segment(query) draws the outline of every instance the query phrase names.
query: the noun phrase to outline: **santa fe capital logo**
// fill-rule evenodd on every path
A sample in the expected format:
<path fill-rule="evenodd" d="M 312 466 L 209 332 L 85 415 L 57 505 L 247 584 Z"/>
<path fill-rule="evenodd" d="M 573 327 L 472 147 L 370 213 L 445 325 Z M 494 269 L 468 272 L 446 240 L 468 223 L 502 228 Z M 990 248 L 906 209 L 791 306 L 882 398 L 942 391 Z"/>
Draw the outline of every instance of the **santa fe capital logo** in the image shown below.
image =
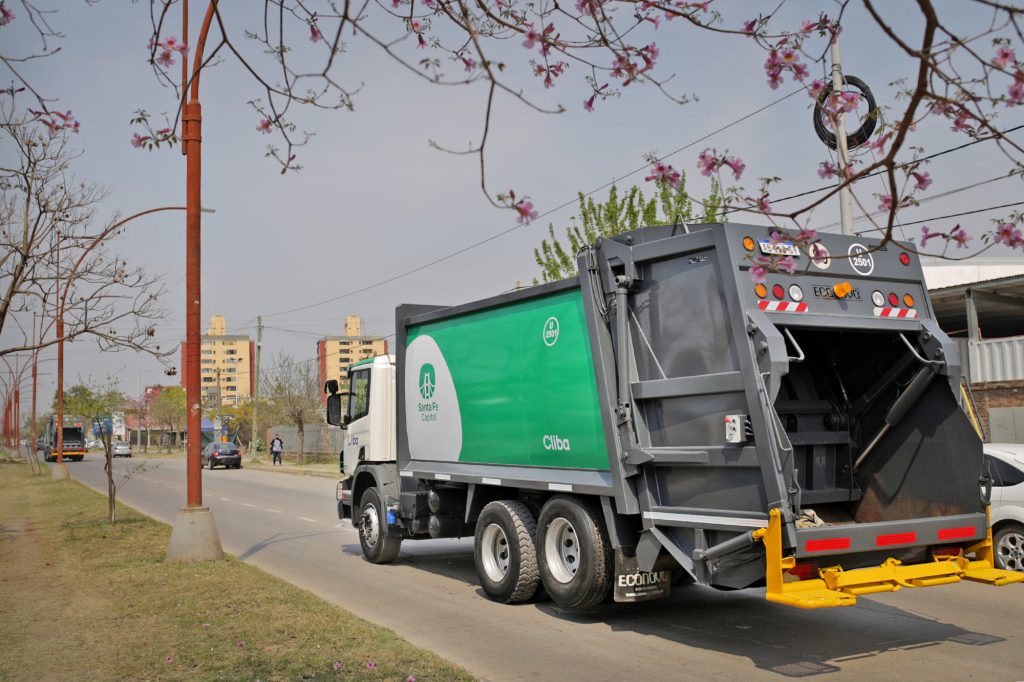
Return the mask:
<path fill-rule="evenodd" d="M 419 381 L 419 392 L 424 401 L 432 398 L 436 389 L 436 379 L 435 370 L 432 364 L 426 363 L 421 366 Z"/>

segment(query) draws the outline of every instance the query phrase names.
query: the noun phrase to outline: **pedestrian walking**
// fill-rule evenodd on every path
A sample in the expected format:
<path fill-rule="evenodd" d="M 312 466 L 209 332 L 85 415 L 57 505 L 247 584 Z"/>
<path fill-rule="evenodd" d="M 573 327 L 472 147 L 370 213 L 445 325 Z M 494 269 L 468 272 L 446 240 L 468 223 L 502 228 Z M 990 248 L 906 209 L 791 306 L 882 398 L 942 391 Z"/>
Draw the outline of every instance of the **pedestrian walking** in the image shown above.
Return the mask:
<path fill-rule="evenodd" d="M 277 465 L 282 463 L 281 461 L 283 449 L 283 442 L 278 434 L 275 434 L 275 436 L 271 443 L 271 447 L 270 447 L 273 460 L 273 465 Z"/>

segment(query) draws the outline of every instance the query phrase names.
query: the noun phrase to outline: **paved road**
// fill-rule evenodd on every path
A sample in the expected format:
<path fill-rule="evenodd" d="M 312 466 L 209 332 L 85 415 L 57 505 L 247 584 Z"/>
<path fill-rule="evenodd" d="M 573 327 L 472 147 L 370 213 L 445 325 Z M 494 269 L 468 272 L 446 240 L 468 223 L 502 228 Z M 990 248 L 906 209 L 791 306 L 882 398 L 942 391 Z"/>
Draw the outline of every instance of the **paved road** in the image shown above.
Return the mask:
<path fill-rule="evenodd" d="M 566 613 L 549 602 L 510 607 L 486 601 L 476 584 L 470 541 L 405 542 L 399 560 L 388 566 L 373 566 L 362 559 L 355 529 L 335 517 L 334 480 L 251 470 L 203 471 L 204 499 L 214 513 L 225 550 L 367 619 L 390 628 L 413 643 L 433 651 L 488 680 L 745 680 L 819 676 L 886 679 L 1011 681 L 1024 679 L 1024 586 L 993 587 L 963 584 L 862 598 L 855 607 L 805 611 L 769 604 L 757 590 L 721 592 L 701 587 L 680 588 L 669 599 L 643 604 L 610 604 L 585 614 Z M 121 489 L 120 500 L 155 518 L 170 523 L 185 499 L 183 460 L 117 460 L 118 472 L 145 464 Z M 105 492 L 102 462 L 93 456 L 86 462 L 68 464 L 74 478 Z"/>

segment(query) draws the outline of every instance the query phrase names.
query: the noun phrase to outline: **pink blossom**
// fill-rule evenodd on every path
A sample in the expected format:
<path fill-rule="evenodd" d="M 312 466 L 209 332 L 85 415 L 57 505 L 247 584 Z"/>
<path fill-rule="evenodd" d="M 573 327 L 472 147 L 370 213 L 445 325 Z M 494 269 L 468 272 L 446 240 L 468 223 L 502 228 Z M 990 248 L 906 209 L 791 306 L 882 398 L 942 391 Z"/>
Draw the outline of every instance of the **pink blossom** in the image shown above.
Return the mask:
<path fill-rule="evenodd" d="M 819 25 L 819 21 L 815 20 L 814 21 L 806 20 L 801 23 L 801 32 L 808 33 L 818 28 Z"/>
<path fill-rule="evenodd" d="M 707 176 L 711 176 L 718 167 L 718 161 L 714 155 L 709 153 L 707 148 L 698 155 L 698 167 L 701 171 L 702 175 Z"/>
<path fill-rule="evenodd" d="M 1008 97 L 1011 104 L 1019 104 L 1024 103 L 1024 74 L 1019 74 L 1015 81 L 1008 89 Z"/>
<path fill-rule="evenodd" d="M 315 43 L 321 41 L 323 37 L 317 26 L 315 22 L 311 22 L 309 25 L 310 29 L 310 36 L 309 40 Z"/>
<path fill-rule="evenodd" d="M 950 232 L 949 238 L 957 243 L 957 248 L 963 248 L 971 238 L 959 224 Z"/>
<path fill-rule="evenodd" d="M 838 169 L 831 161 L 829 161 L 819 163 L 819 167 L 817 172 L 820 178 L 827 179 L 834 177 L 838 174 Z"/>
<path fill-rule="evenodd" d="M 993 64 L 997 67 L 1002 68 L 1008 63 L 1015 61 L 1015 54 L 1013 49 L 1004 46 L 998 49 L 996 58 L 993 60 Z"/>
<path fill-rule="evenodd" d="M 513 206 L 518 214 L 517 221 L 522 224 L 527 224 L 538 217 L 538 212 L 534 210 L 534 206 L 532 202 L 523 200 Z"/>
<path fill-rule="evenodd" d="M 974 118 L 966 111 L 961 110 L 958 114 L 951 128 L 952 131 L 957 132 L 973 132 L 974 130 L 973 126 L 968 123 L 969 119 Z"/>
<path fill-rule="evenodd" d="M 765 192 L 757 201 L 757 207 L 759 211 L 767 213 L 771 211 L 771 205 L 769 199 L 769 195 Z"/>
<path fill-rule="evenodd" d="M 596 98 L 596 94 L 587 99 L 583 103 L 583 108 L 589 112 L 593 112 L 594 108 L 594 103 Z"/>
<path fill-rule="evenodd" d="M 666 182 L 670 186 L 674 188 L 678 186 L 681 180 L 681 174 L 672 167 L 661 162 L 657 162 L 653 166 L 649 175 L 645 177 L 646 181 Z"/>
<path fill-rule="evenodd" d="M 266 134 L 272 132 L 272 122 L 266 118 L 262 118 L 258 123 L 256 128 L 258 132 Z"/>
<path fill-rule="evenodd" d="M 815 99 L 820 99 L 826 88 L 826 84 L 824 80 L 819 79 L 812 82 L 808 89 L 808 94 Z"/>
<path fill-rule="evenodd" d="M 878 137 L 868 145 L 868 148 L 881 154 L 885 154 L 885 147 L 892 134 L 888 132 Z"/>
<path fill-rule="evenodd" d="M 796 262 L 793 256 L 786 256 L 780 260 L 777 264 L 778 269 L 789 274 L 793 274 L 796 269 Z"/>
<path fill-rule="evenodd" d="M 422 33 L 417 33 L 418 49 L 426 48 L 427 43 Z"/>
<path fill-rule="evenodd" d="M 239 640 L 235 643 L 236 648 L 244 648 L 245 644 L 245 640 Z"/>
<path fill-rule="evenodd" d="M 910 174 L 916 180 L 915 189 L 922 191 L 926 190 L 933 182 L 928 172 L 914 172 Z"/>
<path fill-rule="evenodd" d="M 476 66 L 476 62 L 471 58 L 466 57 L 461 59 L 465 66 L 465 71 L 468 73 L 473 71 Z"/>
<path fill-rule="evenodd" d="M 757 23 L 757 19 L 753 19 L 743 23 L 742 30 L 745 33 L 750 35 L 754 34 L 756 25 Z"/>
<path fill-rule="evenodd" d="M 151 139 L 149 136 L 143 136 L 138 133 L 135 133 L 132 138 L 131 143 L 133 147 L 138 148 L 144 147 L 142 146 Z"/>
<path fill-rule="evenodd" d="M 169 665 L 173 663 L 174 661 L 174 656 L 172 655 L 167 655 L 164 660 L 165 664 Z"/>
<path fill-rule="evenodd" d="M 831 96 L 828 108 L 831 113 L 836 115 L 855 112 L 860 101 L 861 93 L 851 92 L 833 92 Z"/>
<path fill-rule="evenodd" d="M 6 5 L 0 5 L 0 26 L 5 26 L 15 19 L 15 15 L 13 11 L 6 7 Z"/>
<path fill-rule="evenodd" d="M 749 270 L 749 275 L 754 283 L 764 283 L 768 270 L 766 259 L 760 258 Z"/>
<path fill-rule="evenodd" d="M 730 159 L 723 159 L 722 163 L 730 167 L 734 174 L 735 179 L 739 180 L 746 167 L 741 158 L 737 157 L 734 157 Z"/>
<path fill-rule="evenodd" d="M 533 28 L 532 24 L 524 24 L 527 28 L 524 34 L 524 39 L 522 46 L 528 49 L 534 49 L 536 41 L 542 40 L 541 34 Z"/>
<path fill-rule="evenodd" d="M 600 9 L 607 0 L 577 0 L 576 5 L 577 11 L 596 17 Z"/>
<path fill-rule="evenodd" d="M 416 682 L 416 680 L 414 676 L 410 674 L 410 675 L 407 676 L 406 682 Z"/>
<path fill-rule="evenodd" d="M 339 661 L 335 661 L 333 665 L 333 670 L 338 671 L 342 669 L 342 663 Z"/>
<path fill-rule="evenodd" d="M 793 240 L 795 241 L 809 243 L 817 241 L 819 236 L 815 229 L 801 229 Z"/>
<path fill-rule="evenodd" d="M 1016 228 L 1012 223 L 1002 223 L 997 226 L 994 236 L 994 240 L 996 244 L 1003 244 L 1015 248 L 1024 244 L 1024 239 L 1020 229 Z"/>
<path fill-rule="evenodd" d="M 377 670 L 379 666 L 378 666 L 377 662 L 369 661 L 366 663 L 366 667 L 370 670 Z"/>
<path fill-rule="evenodd" d="M 792 71 L 795 79 L 802 82 L 805 79 L 809 77 L 810 73 L 808 68 L 802 63 L 797 62 L 792 67 Z"/>
<path fill-rule="evenodd" d="M 938 232 L 931 232 L 927 226 L 922 226 L 921 231 L 922 235 L 921 240 L 921 245 L 922 247 L 926 246 L 928 240 L 933 238 L 942 236 L 942 233 Z"/>
<path fill-rule="evenodd" d="M 879 197 L 879 204 L 878 206 L 879 210 L 890 210 L 893 204 L 893 200 L 891 195 L 887 194 L 875 195 Z"/>
<path fill-rule="evenodd" d="M 160 54 L 156 59 L 156 62 L 160 65 L 166 68 L 174 64 L 175 62 L 173 54 L 170 50 L 163 50 Z"/>
<path fill-rule="evenodd" d="M 436 3 L 435 0 L 422 0 L 424 6 L 425 6 L 430 9 L 434 9 L 436 7 Z"/>

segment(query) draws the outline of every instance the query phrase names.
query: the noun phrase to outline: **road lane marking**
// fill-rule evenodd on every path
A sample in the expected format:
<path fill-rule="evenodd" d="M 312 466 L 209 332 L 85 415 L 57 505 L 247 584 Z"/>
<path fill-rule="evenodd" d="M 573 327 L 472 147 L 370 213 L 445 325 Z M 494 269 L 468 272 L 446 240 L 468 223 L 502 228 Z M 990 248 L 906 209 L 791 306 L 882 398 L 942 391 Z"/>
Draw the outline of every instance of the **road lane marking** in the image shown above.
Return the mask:
<path fill-rule="evenodd" d="M 308 522 L 316 522 L 316 519 L 314 519 L 307 517 L 302 516 L 298 516 L 297 518 Z"/>
<path fill-rule="evenodd" d="M 277 513 L 280 514 L 284 512 L 279 511 L 279 510 L 267 508 L 266 511 L 273 513 Z"/>
<path fill-rule="evenodd" d="M 247 507 L 254 508 L 255 508 L 255 505 L 248 503 L 242 503 L 242 505 Z"/>
<path fill-rule="evenodd" d="M 219 498 L 223 501 L 231 501 L 230 498 L 223 497 Z"/>

